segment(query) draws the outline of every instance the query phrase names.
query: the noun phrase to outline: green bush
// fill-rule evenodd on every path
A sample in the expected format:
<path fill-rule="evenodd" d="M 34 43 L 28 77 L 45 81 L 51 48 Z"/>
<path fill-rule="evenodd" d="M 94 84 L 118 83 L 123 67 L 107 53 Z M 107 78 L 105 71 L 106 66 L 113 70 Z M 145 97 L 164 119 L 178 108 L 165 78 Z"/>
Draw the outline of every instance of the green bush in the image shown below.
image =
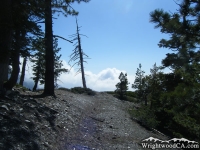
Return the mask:
<path fill-rule="evenodd" d="M 127 90 L 126 95 L 130 97 L 136 98 L 136 93 L 132 91 L 128 91 Z"/>
<path fill-rule="evenodd" d="M 18 88 L 19 88 L 25 91 L 29 90 L 29 89 L 19 84 L 17 84 L 13 87 Z"/>
<path fill-rule="evenodd" d="M 136 103 L 137 101 L 137 99 L 136 98 L 131 96 L 127 96 L 126 99 L 128 101 Z"/>
<path fill-rule="evenodd" d="M 70 91 L 77 94 L 81 94 L 85 93 L 89 95 L 93 95 L 93 96 L 97 94 L 92 90 L 89 88 L 83 89 L 85 88 L 79 87 L 74 87 L 73 89 L 72 87 Z"/>
<path fill-rule="evenodd" d="M 157 113 L 157 117 L 161 122 L 163 127 L 168 127 L 168 129 L 172 132 L 174 136 L 179 137 L 183 137 L 194 140 L 199 141 L 200 141 L 200 121 L 199 117 L 200 111 L 200 96 L 199 83 L 197 86 L 199 87 L 195 87 L 196 85 L 191 86 L 187 86 L 182 83 L 176 87 L 174 91 L 163 94 L 159 101 L 161 102 L 160 106 L 164 111 L 165 112 L 159 112 Z M 168 122 L 162 120 L 163 116 L 164 113 L 166 117 L 167 116 L 170 116 L 170 119 L 166 119 L 170 121 L 166 121 Z M 157 107 L 157 111 L 158 109 L 159 107 Z"/>
<path fill-rule="evenodd" d="M 131 91 L 127 91 L 126 94 L 126 98 L 125 96 L 123 100 L 129 101 L 132 102 L 136 102 L 137 101 L 136 97 L 135 92 Z M 111 94 L 112 96 L 117 98 L 120 99 L 119 95 L 117 94 L 115 93 L 117 92 L 111 91 L 106 91 L 107 94 Z"/>
<path fill-rule="evenodd" d="M 57 89 L 59 90 L 70 91 L 70 89 L 64 87 L 60 87 L 60 88 Z"/>
<path fill-rule="evenodd" d="M 151 110 L 150 110 L 149 106 L 145 106 L 143 105 L 137 109 L 133 109 L 129 110 L 130 113 L 132 117 L 137 119 L 139 123 L 142 123 L 140 124 L 149 128 L 155 128 L 159 123 L 156 119 L 156 117 L 153 111 Z"/>

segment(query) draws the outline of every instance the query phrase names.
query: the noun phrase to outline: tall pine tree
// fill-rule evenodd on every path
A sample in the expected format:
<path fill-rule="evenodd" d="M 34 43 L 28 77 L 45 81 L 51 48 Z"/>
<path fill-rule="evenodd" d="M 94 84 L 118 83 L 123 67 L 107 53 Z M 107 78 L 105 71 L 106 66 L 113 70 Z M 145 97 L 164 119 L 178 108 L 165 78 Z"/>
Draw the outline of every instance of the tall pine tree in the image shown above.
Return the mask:
<path fill-rule="evenodd" d="M 126 100 L 127 96 L 126 98 L 127 95 L 126 95 L 128 88 L 128 83 L 129 85 L 127 77 L 127 73 L 124 74 L 122 71 L 119 76 L 119 78 L 120 82 L 116 84 L 116 88 L 117 88 L 115 91 L 121 100 Z"/>
<path fill-rule="evenodd" d="M 37 88 L 38 83 L 43 84 L 45 83 L 45 62 L 46 64 L 44 57 L 45 59 L 45 50 L 44 39 L 41 38 L 36 40 L 35 41 L 33 44 L 34 48 L 38 51 L 37 52 L 31 60 L 34 63 L 33 68 L 33 72 L 34 78 L 33 76 L 34 84 L 33 90 L 34 92 Z M 61 59 L 60 61 L 61 55 L 58 55 L 59 52 L 61 48 L 58 47 L 58 39 L 56 38 L 55 37 L 53 43 L 54 61 L 54 88 L 57 87 L 58 87 L 58 82 L 57 84 L 58 78 L 61 74 L 62 73 L 64 73 L 68 71 L 66 68 L 62 68 L 63 65 Z"/>
<path fill-rule="evenodd" d="M 199 115 L 200 105 L 200 64 L 200 49 L 199 51 L 200 43 L 200 16 L 199 18 L 200 10 L 200 4 L 198 0 L 183 0 L 179 5 L 180 9 L 174 13 L 163 12 L 165 11 L 158 9 L 150 13 L 151 18 L 151 22 L 156 23 L 155 28 L 161 28 L 161 32 L 165 33 L 170 35 L 170 39 L 163 39 L 159 41 L 159 46 L 173 50 L 173 53 L 168 53 L 166 58 L 162 60 L 163 67 L 169 67 L 173 71 L 172 76 L 168 75 L 165 81 L 167 88 L 171 90 L 164 93 L 160 99 L 163 114 L 169 118 L 166 125 L 163 120 L 161 124 L 170 130 L 175 136 L 183 137 L 188 137 L 200 141 L 200 127 L 199 129 L 200 123 Z M 172 84 L 176 87 L 169 86 L 169 81 L 178 81 L 180 84 Z"/>
<path fill-rule="evenodd" d="M 137 68 L 135 80 L 133 85 L 132 83 L 132 88 L 136 89 L 137 98 L 141 101 L 144 101 L 145 105 L 147 105 L 147 102 L 144 97 L 144 84 L 145 86 L 144 81 L 144 73 L 146 73 L 142 70 L 142 66 L 143 65 L 139 64 L 139 68 Z"/>
<path fill-rule="evenodd" d="M 12 36 L 12 28 L 13 24 L 12 13 L 12 0 L 3 0 L 1 1 L 0 10 L 0 46 L 0 72 L 1 70 L 0 77 L 0 92 L 3 92 L 3 88 L 4 80 L 5 82 L 8 78 L 8 74 L 9 62 L 11 46 Z"/>

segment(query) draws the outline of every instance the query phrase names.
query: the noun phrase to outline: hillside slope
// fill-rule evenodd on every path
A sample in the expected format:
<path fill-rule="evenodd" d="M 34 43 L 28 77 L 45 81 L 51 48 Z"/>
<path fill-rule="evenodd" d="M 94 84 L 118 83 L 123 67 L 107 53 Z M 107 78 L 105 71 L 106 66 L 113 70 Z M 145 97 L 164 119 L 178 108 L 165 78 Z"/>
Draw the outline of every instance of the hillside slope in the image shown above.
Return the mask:
<path fill-rule="evenodd" d="M 0 136 L 0 150 L 19 150 L 32 150 L 38 149 L 47 150 L 77 150 L 82 149 L 86 150 L 93 149 L 105 150 L 120 149 L 120 150 L 127 149 L 133 150 L 134 149 L 142 149 L 140 144 L 141 140 L 152 136 L 161 139 L 167 139 L 167 138 L 149 131 L 142 127 L 137 123 L 131 120 L 127 110 L 135 105 L 130 102 L 118 100 L 111 95 L 101 92 L 96 92 L 96 96 L 91 96 L 84 94 L 76 94 L 63 90 L 55 90 L 56 98 L 49 96 L 43 98 L 38 96 L 36 96 L 42 93 L 36 92 L 18 90 L 15 94 L 11 94 L 5 98 L 0 98 Z"/>

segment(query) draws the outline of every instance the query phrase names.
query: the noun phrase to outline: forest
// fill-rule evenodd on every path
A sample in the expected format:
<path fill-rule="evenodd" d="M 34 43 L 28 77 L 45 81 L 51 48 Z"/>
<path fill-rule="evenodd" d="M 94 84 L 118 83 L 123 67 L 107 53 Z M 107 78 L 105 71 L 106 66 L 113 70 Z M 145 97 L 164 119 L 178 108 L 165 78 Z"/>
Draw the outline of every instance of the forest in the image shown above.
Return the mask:
<path fill-rule="evenodd" d="M 54 95 L 54 89 L 57 84 L 57 80 L 60 74 L 69 70 L 62 68 L 63 64 L 60 60 L 61 55 L 56 54 L 61 50 L 58 46 L 58 37 L 68 42 L 73 43 L 73 42 L 65 38 L 58 35 L 53 35 L 52 22 L 53 14 L 57 13 L 66 16 L 70 15 L 77 16 L 78 12 L 74 10 L 70 5 L 75 2 L 79 3 L 84 2 L 89 2 L 89 0 L 67 0 L 53 1 L 49 0 L 41 1 L 30 0 L 26 1 L 8 1 L 6 0 L 2 2 L 0 16 L 1 25 L 0 28 L 0 45 L 1 49 L 0 68 L 1 72 L 0 79 L 0 90 L 3 94 L 5 90 L 9 90 L 13 88 L 17 82 L 20 70 L 19 66 L 20 64 L 20 57 L 24 59 L 19 84 L 23 85 L 25 73 L 25 67 L 28 58 L 34 63 L 33 69 L 34 75 L 33 79 L 35 83 L 33 90 L 36 90 L 38 83 L 44 84 L 44 95 Z M 81 64 L 81 68 L 83 68 L 83 57 L 84 53 L 80 50 L 78 54 L 75 50 L 75 56 L 72 56 L 72 60 L 75 60 L 80 57 Z M 41 24 L 44 24 L 45 28 L 45 32 L 43 32 Z M 77 23 L 77 41 L 79 28 Z M 79 42 L 78 48 L 82 49 Z"/>
<path fill-rule="evenodd" d="M 199 27 L 200 19 L 200 2 L 193 0 L 183 0 L 181 4 L 177 4 L 179 8 L 178 12 L 170 13 L 161 9 L 156 9 L 150 13 L 150 22 L 154 24 L 156 29 L 160 29 L 160 32 L 171 35 L 169 39 L 161 39 L 157 45 L 161 48 L 168 48 L 172 53 L 167 53 L 165 58 L 163 58 L 161 66 L 157 66 L 155 63 L 150 70 L 150 74 L 145 76 L 145 72 L 142 70 L 142 66 L 140 63 L 136 73 L 136 77 L 132 87 L 136 91 L 132 92 L 127 92 L 128 86 L 127 74 L 121 73 L 119 77 L 120 81 L 116 86 L 117 88 L 115 92 L 119 98 L 136 102 L 142 105 L 136 110 L 131 110 L 130 113 L 142 123 L 145 127 L 155 128 L 172 137 L 184 137 L 195 140 L 200 141 L 200 67 L 200 56 L 199 45 L 200 25 Z M 169 73 L 164 73 L 163 69 L 168 68 L 172 71 Z"/>
<path fill-rule="evenodd" d="M 135 110 L 130 110 L 130 114 L 141 122 L 141 124 L 150 128 L 155 128 L 164 133 L 172 137 L 183 137 L 200 142 L 200 49 L 200 0 L 183 0 L 178 4 L 179 8 L 177 12 L 170 12 L 160 9 L 153 10 L 150 14 L 150 22 L 154 24 L 156 29 L 160 29 L 161 33 L 170 35 L 170 39 L 161 39 L 157 45 L 161 48 L 166 48 L 170 51 L 162 61 L 162 65 L 157 67 L 156 62 L 150 70 L 151 74 L 146 75 L 142 68 L 142 64 L 140 63 L 136 73 L 136 77 L 132 87 L 135 91 L 129 93 L 128 86 L 127 74 L 121 73 L 119 77 L 120 82 L 116 84 L 116 88 L 115 92 L 118 98 L 131 101 L 141 105 Z M 30 59 L 34 64 L 32 68 L 34 75 L 33 79 L 35 84 L 32 91 L 36 91 L 38 83 L 44 84 L 44 90 L 42 94 L 46 96 L 55 95 L 54 91 L 57 86 L 58 79 L 61 73 L 70 71 L 64 67 L 60 59 L 61 55 L 57 55 L 60 50 L 58 43 L 58 37 L 70 43 L 77 41 L 70 60 L 75 62 L 80 68 L 77 73 L 82 73 L 83 88 L 87 89 L 84 73 L 84 69 L 83 63 L 88 56 L 82 51 L 81 47 L 78 22 L 77 25 L 77 30 L 76 34 L 72 36 L 74 40 L 69 40 L 64 37 L 53 34 L 52 23 L 52 18 L 53 14 L 58 13 L 62 14 L 66 16 L 70 15 L 77 16 L 78 12 L 71 7 L 72 3 L 88 2 L 91 0 L 46 0 L 42 1 L 36 0 L 2 0 L 0 7 L 0 96 L 4 98 L 6 91 L 10 90 L 17 84 L 23 85 L 25 73 L 26 60 Z M 19 78 L 20 68 L 20 58 L 23 58 L 20 80 Z M 161 70 L 168 68 L 172 71 L 169 73 L 165 73 Z M 42 29 L 41 22 L 45 27 L 44 33 Z"/>

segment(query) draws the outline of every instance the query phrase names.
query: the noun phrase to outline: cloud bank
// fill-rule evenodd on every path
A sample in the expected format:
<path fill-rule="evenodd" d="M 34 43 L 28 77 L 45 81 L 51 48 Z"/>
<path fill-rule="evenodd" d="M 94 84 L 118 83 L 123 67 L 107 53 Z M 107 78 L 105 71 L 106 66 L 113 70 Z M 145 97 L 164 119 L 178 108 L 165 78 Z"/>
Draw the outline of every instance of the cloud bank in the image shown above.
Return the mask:
<path fill-rule="evenodd" d="M 107 68 L 103 70 L 96 74 L 91 71 L 85 71 L 86 77 L 85 75 L 86 81 L 86 83 L 87 87 L 92 89 L 96 91 L 113 91 L 117 88 L 115 86 L 119 81 L 119 79 L 118 78 L 121 72 L 126 73 L 124 70 L 119 70 L 115 68 Z M 69 73 L 65 73 L 60 76 L 58 81 L 59 87 L 71 88 L 79 86 L 80 87 L 81 86 L 82 88 L 82 81 L 81 74 L 77 74 L 76 76 L 76 69 L 72 68 Z M 27 66 L 25 78 L 24 82 L 24 86 L 28 87 L 28 88 L 32 89 L 34 83 L 31 77 L 33 77 L 31 67 L 33 65 L 32 63 L 28 61 Z M 134 81 L 135 76 L 131 75 L 128 75 L 128 81 L 130 82 L 129 86 L 129 90 L 133 90 L 131 87 L 131 85 Z M 70 67 L 63 59 L 63 67 L 67 69 L 70 69 Z M 43 88 L 43 85 L 38 85 L 38 88 Z"/>

